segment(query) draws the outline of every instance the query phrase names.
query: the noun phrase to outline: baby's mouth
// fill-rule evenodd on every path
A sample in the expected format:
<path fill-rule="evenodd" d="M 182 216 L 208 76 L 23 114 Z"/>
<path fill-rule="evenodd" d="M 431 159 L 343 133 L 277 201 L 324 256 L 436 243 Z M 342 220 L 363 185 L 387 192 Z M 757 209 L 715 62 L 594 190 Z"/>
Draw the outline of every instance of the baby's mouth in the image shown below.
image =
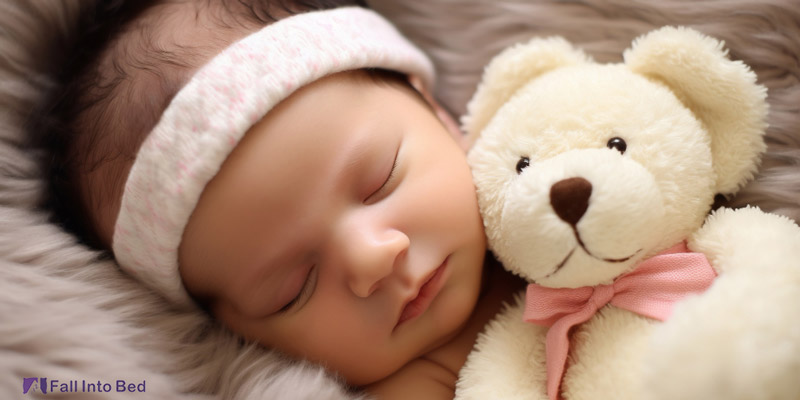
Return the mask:
<path fill-rule="evenodd" d="M 394 328 L 395 329 L 405 322 L 414 318 L 422 314 L 428 308 L 440 291 L 445 282 L 442 278 L 447 267 L 449 256 L 441 265 L 434 270 L 424 283 L 418 290 L 416 295 L 412 298 L 406 301 L 397 323 Z"/>

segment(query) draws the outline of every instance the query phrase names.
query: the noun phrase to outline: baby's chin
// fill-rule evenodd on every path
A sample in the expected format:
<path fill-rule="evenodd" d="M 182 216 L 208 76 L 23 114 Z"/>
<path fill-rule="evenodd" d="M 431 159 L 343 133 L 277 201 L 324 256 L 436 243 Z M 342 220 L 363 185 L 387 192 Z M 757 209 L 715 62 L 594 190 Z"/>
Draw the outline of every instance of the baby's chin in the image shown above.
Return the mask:
<path fill-rule="evenodd" d="M 380 381 L 390 376 L 399 370 L 409 362 L 417 357 L 410 357 L 405 360 L 388 360 L 385 358 L 375 362 L 366 363 L 362 360 L 354 360 L 356 365 L 351 365 L 336 369 L 332 368 L 333 372 L 346 381 L 350 385 L 357 387 L 366 386 Z"/>
<path fill-rule="evenodd" d="M 429 336 L 424 343 L 420 343 L 414 348 L 406 348 L 406 351 L 399 351 L 398 346 L 390 346 L 384 354 L 372 354 L 368 356 L 362 355 L 355 355 L 342 365 L 335 369 L 336 373 L 349 384 L 355 386 L 364 386 L 381 381 L 395 373 L 414 360 L 423 359 L 434 351 L 451 342 L 463 329 L 467 322 L 466 318 L 462 323 L 447 331 L 434 336 Z"/>

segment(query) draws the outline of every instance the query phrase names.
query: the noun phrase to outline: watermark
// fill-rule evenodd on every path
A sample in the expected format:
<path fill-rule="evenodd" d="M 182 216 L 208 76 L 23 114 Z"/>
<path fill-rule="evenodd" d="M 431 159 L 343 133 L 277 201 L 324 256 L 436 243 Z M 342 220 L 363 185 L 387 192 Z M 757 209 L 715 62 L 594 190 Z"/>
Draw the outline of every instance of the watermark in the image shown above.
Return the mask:
<path fill-rule="evenodd" d="M 103 381 L 71 380 L 48 379 L 47 377 L 29 377 L 23 379 L 23 394 L 34 393 L 40 392 L 44 394 L 51 393 L 109 393 L 111 392 L 146 393 L 146 379 L 139 382 L 124 381 L 120 379 L 108 382 Z"/>

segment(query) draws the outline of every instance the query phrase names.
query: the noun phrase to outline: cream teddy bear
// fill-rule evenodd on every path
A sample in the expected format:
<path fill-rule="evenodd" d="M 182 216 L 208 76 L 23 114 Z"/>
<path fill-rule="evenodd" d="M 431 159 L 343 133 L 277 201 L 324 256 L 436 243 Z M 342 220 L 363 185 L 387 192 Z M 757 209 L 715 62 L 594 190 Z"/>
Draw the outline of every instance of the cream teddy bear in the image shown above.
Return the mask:
<path fill-rule="evenodd" d="M 495 318 L 482 333 L 458 380 L 457 399 L 800 399 L 800 229 L 792 220 L 751 208 L 710 210 L 716 194 L 732 195 L 753 177 L 765 146 L 766 91 L 746 64 L 729 60 L 720 42 L 687 28 L 664 27 L 637 39 L 619 64 L 596 64 L 561 38 L 539 39 L 507 49 L 487 65 L 481 85 L 470 103 L 463 125 L 475 143 L 469 155 L 490 248 L 506 268 L 530 282 L 529 289 Z"/>

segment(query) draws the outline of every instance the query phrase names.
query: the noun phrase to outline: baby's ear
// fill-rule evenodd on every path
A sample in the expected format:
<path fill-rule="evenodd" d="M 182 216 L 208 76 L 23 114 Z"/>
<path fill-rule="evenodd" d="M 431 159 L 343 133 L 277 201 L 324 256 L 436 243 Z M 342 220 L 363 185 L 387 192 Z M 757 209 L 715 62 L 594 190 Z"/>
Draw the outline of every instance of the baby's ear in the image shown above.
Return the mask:
<path fill-rule="evenodd" d="M 664 27 L 638 38 L 624 55 L 626 65 L 635 72 L 662 83 L 671 89 L 685 106 L 690 109 L 710 133 L 714 171 L 717 176 L 717 193 L 733 194 L 754 175 L 765 147 L 762 136 L 765 132 L 767 110 L 766 89 L 756 83 L 756 75 L 743 62 L 730 60 L 721 42 L 689 28 Z"/>
<path fill-rule="evenodd" d="M 593 61 L 580 50 L 575 48 L 562 37 L 551 37 L 549 38 L 535 38 L 528 42 L 514 45 L 506 49 L 493 58 L 484 70 L 482 79 L 473 97 L 467 105 L 467 113 L 462 119 L 462 124 L 468 136 L 468 142 L 473 143 L 500 107 L 510 99 L 515 92 L 527 83 L 541 75 L 554 69 L 566 66 L 592 62 Z"/>

